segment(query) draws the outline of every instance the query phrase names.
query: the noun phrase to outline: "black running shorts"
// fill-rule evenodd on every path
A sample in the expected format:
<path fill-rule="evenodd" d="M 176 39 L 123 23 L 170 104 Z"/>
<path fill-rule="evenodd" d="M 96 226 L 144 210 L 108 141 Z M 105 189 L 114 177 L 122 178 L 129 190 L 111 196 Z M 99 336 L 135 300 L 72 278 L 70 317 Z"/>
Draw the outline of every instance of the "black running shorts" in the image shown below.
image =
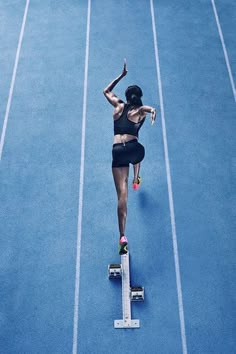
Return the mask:
<path fill-rule="evenodd" d="M 128 167 L 130 163 L 134 165 L 142 161 L 145 155 L 145 150 L 143 146 L 135 139 L 132 140 L 125 143 L 118 143 L 113 145 L 112 154 L 113 159 L 112 162 L 112 167 Z"/>

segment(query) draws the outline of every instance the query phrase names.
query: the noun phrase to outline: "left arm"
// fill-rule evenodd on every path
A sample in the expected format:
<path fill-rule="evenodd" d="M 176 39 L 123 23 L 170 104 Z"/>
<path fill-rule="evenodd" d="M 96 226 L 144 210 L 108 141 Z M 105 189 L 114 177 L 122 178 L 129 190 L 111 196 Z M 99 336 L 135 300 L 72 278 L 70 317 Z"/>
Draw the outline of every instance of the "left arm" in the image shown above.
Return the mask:
<path fill-rule="evenodd" d="M 140 107 L 140 111 L 141 115 L 145 116 L 147 114 L 145 113 L 150 113 L 151 115 L 151 124 L 153 125 L 155 121 L 156 117 L 156 109 L 150 106 L 145 106 L 147 105 Z"/>

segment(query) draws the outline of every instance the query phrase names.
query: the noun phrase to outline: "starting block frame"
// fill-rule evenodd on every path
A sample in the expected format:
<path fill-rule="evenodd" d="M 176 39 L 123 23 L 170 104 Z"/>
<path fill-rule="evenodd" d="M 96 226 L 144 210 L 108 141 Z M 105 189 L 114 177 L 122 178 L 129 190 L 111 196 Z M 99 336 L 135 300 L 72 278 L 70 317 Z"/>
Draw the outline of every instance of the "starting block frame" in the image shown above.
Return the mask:
<path fill-rule="evenodd" d="M 114 328 L 119 329 L 123 328 L 127 329 L 132 328 L 140 328 L 140 323 L 139 319 L 131 319 L 131 301 L 144 301 L 144 287 L 130 287 L 130 278 L 129 255 L 129 251 L 126 255 L 121 255 L 121 264 L 112 264 L 108 266 L 108 271 L 109 279 L 117 279 L 122 278 L 122 305 L 123 319 L 118 320 L 114 320 Z"/>

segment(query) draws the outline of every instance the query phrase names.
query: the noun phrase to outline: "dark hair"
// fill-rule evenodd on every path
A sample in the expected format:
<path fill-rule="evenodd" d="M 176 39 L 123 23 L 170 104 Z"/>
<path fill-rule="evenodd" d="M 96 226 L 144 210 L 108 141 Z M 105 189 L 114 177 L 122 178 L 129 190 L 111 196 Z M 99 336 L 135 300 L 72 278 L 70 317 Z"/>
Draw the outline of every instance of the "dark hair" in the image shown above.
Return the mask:
<path fill-rule="evenodd" d="M 143 95 L 142 91 L 140 87 L 136 85 L 131 85 L 133 86 L 130 86 L 126 89 L 125 94 L 127 102 L 128 102 L 133 105 L 142 106 L 143 104 L 141 98 Z"/>

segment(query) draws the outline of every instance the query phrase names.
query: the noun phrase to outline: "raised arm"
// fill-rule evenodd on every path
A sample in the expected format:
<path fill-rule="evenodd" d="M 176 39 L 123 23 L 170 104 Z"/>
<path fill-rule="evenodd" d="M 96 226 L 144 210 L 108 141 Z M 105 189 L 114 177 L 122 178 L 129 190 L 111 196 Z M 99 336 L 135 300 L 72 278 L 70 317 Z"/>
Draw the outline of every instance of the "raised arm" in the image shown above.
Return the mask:
<path fill-rule="evenodd" d="M 155 121 L 156 117 L 156 109 L 150 106 L 145 106 L 147 105 L 141 107 L 141 113 L 144 115 L 146 115 L 146 113 L 150 113 L 151 115 L 151 124 L 153 125 Z"/>
<path fill-rule="evenodd" d="M 109 102 L 111 104 L 115 107 L 117 107 L 120 102 L 121 104 L 121 100 L 112 92 L 113 89 L 124 76 L 126 76 L 127 72 L 126 65 L 126 59 L 124 62 L 124 65 L 122 73 L 107 86 L 103 91 L 103 92 L 105 96 Z"/>

